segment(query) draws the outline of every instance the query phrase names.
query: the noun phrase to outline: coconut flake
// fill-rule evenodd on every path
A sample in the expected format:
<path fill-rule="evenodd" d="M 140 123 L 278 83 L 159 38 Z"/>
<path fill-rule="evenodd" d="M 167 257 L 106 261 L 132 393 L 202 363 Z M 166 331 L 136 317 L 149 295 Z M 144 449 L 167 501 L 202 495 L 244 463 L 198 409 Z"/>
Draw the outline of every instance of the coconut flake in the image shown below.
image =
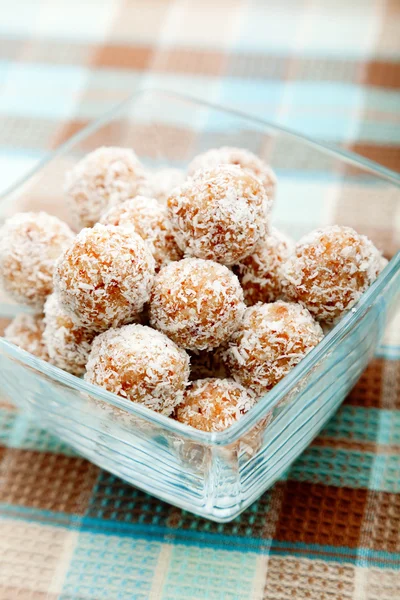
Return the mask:
<path fill-rule="evenodd" d="M 271 205 L 275 196 L 277 180 L 272 168 L 257 156 L 248 150 L 234 147 L 221 147 L 216 149 L 211 149 L 195 157 L 188 167 L 188 173 L 191 177 L 200 169 L 210 169 L 222 164 L 229 164 L 239 166 L 253 174 L 260 180 L 263 185 Z"/>
<path fill-rule="evenodd" d="M 236 422 L 254 406 L 256 400 L 250 392 L 232 379 L 207 378 L 195 381 L 190 385 L 185 394 L 183 402 L 175 411 L 175 418 L 180 422 L 201 430 L 209 432 L 223 431 Z"/>
<path fill-rule="evenodd" d="M 71 317 L 64 309 L 59 299 L 56 294 L 52 294 L 47 300 L 44 309 L 45 314 L 44 319 L 45 328 L 43 335 L 43 339 L 46 345 L 51 361 L 55 366 L 75 375 L 80 376 L 84 374 L 92 343 L 95 336 L 94 332 L 84 327 Z"/>
<path fill-rule="evenodd" d="M 170 193 L 177 187 L 184 183 L 185 179 L 185 173 L 181 170 L 176 168 L 164 167 L 165 168 L 155 169 L 151 171 L 147 171 L 148 181 L 148 188 L 151 195 L 158 200 L 161 204 L 166 205 Z"/>
<path fill-rule="evenodd" d="M 236 273 L 242 286 L 246 304 L 251 306 L 259 302 L 272 302 L 279 299 L 282 294 L 282 277 L 280 268 L 284 261 L 288 259 L 295 243 L 275 228 L 271 228 L 270 233 L 262 240 L 258 244 L 253 254 L 252 254 L 233 267 L 234 272 Z"/>
<path fill-rule="evenodd" d="M 335 321 L 354 305 L 373 282 L 387 263 L 387 261 L 367 237 L 359 234 L 353 228 L 335 225 L 316 230 L 301 239 L 296 246 L 294 253 L 282 266 L 282 284 L 285 295 L 290 299 L 301 303 L 319 320 L 329 322 Z"/>
<path fill-rule="evenodd" d="M 64 310 L 85 327 L 94 331 L 101 332 L 112 326 L 117 326 L 135 321 L 149 298 L 154 278 L 155 262 L 150 249 L 141 237 L 133 231 L 122 227 L 106 226 L 98 224 L 93 228 L 82 230 L 76 237 L 72 245 L 59 260 L 56 269 L 54 283 Z"/>
<path fill-rule="evenodd" d="M 209 350 L 218 346 L 228 340 L 231 335 L 239 325 L 244 311 L 243 293 L 237 278 L 228 268 L 215 262 L 189 258 L 165 266 L 156 277 L 151 296 L 150 311 L 150 324 L 162 331 L 182 347 L 193 350 Z"/>
<path fill-rule="evenodd" d="M 301 361 L 308 352 L 322 340 L 323 334 L 321 327 L 312 317 L 310 313 L 299 304 L 278 301 L 270 304 L 260 304 L 246 309 L 241 325 L 233 335 L 226 351 L 221 355 L 233 378 L 256 394 L 261 395 L 272 388 L 278 382 L 295 366 Z"/>
<path fill-rule="evenodd" d="M 161 205 L 156 199 L 143 196 L 136 196 L 135 198 L 127 201 L 112 208 L 104 214 L 99 222 L 105 225 L 110 225 L 126 227 L 131 227 L 135 231 L 150 245 L 153 256 L 156 262 L 156 268 L 157 272 L 163 266 L 173 261 L 179 260 L 184 255 L 176 243 L 171 223 L 168 218 L 167 210 L 166 206 Z"/>
<path fill-rule="evenodd" d="M 66 224 L 57 218 L 44 212 L 19 213 L 8 219 L 0 229 L 0 285 L 17 302 L 28 305 L 38 310 L 42 310 L 46 298 L 53 291 L 53 274 L 58 257 L 70 246 L 74 238 L 74 234 Z"/>
<path fill-rule="evenodd" d="M 135 324 L 122 327 L 118 329 L 111 329 L 95 338 L 87 366 L 86 381 L 100 386 L 130 400 L 144 405 L 151 409 L 166 415 L 170 415 L 176 406 L 182 402 L 184 392 L 188 383 L 189 373 L 189 358 L 186 352 L 175 345 L 173 341 L 161 333 L 149 327 Z"/>
<path fill-rule="evenodd" d="M 235 264 L 253 252 L 258 242 L 267 234 L 269 219 L 269 205 L 263 186 L 255 176 L 239 167 L 228 165 L 222 165 L 209 170 L 199 171 L 183 185 L 173 191 L 168 200 L 169 217 L 173 227 L 178 246 L 188 255 L 216 261 L 228 265 Z"/>
<path fill-rule="evenodd" d="M 100 217 L 107 209 L 146 191 L 147 180 L 144 168 L 141 164 L 133 150 L 128 148 L 112 147 L 101 147 L 87 155 L 80 161 L 67 173 L 65 183 L 65 194 L 72 214 L 79 228 L 92 226 L 99 221 Z"/>
<path fill-rule="evenodd" d="M 16 345 L 26 351 L 45 361 L 49 361 L 49 356 L 46 345 L 43 338 L 44 328 L 43 315 L 34 315 L 21 313 L 15 317 L 5 330 L 4 337 L 7 341 Z"/>

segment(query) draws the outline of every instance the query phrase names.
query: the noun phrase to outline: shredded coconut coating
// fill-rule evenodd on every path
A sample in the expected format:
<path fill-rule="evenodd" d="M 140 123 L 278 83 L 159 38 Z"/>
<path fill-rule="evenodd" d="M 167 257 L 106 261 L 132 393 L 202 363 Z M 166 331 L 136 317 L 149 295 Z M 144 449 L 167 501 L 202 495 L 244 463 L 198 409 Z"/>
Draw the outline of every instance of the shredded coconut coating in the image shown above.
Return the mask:
<path fill-rule="evenodd" d="M 216 149 L 211 149 L 195 157 L 188 167 L 188 175 L 192 176 L 200 169 L 210 169 L 222 164 L 227 164 L 236 165 L 250 172 L 258 178 L 263 185 L 271 204 L 275 196 L 277 179 L 274 172 L 271 167 L 249 150 L 235 147 L 221 147 Z"/>
<path fill-rule="evenodd" d="M 179 247 L 188 255 L 211 260 L 227 265 L 235 264 L 252 253 L 260 239 L 266 235 L 268 228 L 268 201 L 264 189 L 259 180 L 247 171 L 233 165 L 221 165 L 209 170 L 198 171 L 194 177 L 172 192 L 168 200 L 169 215 Z"/>
<path fill-rule="evenodd" d="M 72 319 L 70 315 L 66 313 L 56 294 L 53 294 L 47 298 L 44 310 L 45 313 L 44 320 L 45 327 L 43 336 L 52 364 L 74 375 L 79 376 L 84 374 L 95 333 L 87 329 Z"/>
<path fill-rule="evenodd" d="M 223 379 L 229 376 L 222 360 L 222 353 L 225 349 L 225 346 L 221 346 L 211 351 L 203 350 L 190 353 L 190 380 L 193 381 L 198 379 L 215 378 Z"/>
<path fill-rule="evenodd" d="M 99 224 L 92 228 L 83 229 L 76 237 L 72 245 L 59 260 L 55 271 L 54 286 L 65 311 L 87 328 L 100 333 L 112 326 L 115 327 L 135 321 L 149 297 L 154 278 L 155 262 L 150 249 L 141 237 L 130 229 Z"/>
<path fill-rule="evenodd" d="M 170 168 L 166 167 L 150 171 L 147 172 L 148 180 L 148 187 L 152 197 L 156 198 L 160 203 L 166 205 L 170 193 L 177 187 L 183 184 L 186 178 L 185 174 L 182 170 L 175 168 Z"/>
<path fill-rule="evenodd" d="M 302 303 L 317 319 L 331 323 L 338 319 L 359 300 L 361 296 L 373 282 L 387 263 L 387 261 L 366 236 L 359 235 L 353 228 L 335 225 L 314 231 L 301 239 L 296 246 L 294 254 L 282 265 L 283 289 L 287 298 Z"/>
<path fill-rule="evenodd" d="M 289 257 L 295 244 L 286 236 L 274 228 L 271 228 L 270 234 L 258 244 L 253 254 L 247 257 L 232 268 L 238 277 L 244 292 L 245 302 L 249 307 L 259 302 L 268 303 L 278 300 L 282 294 L 282 277 L 280 267 Z"/>
<path fill-rule="evenodd" d="M 44 328 L 43 315 L 19 314 L 13 320 L 4 331 L 4 336 L 5 340 L 17 346 L 43 360 L 49 362 L 49 356 L 46 345 L 43 338 Z"/>
<path fill-rule="evenodd" d="M 295 366 L 303 359 L 306 354 L 322 340 L 323 334 L 321 327 L 312 317 L 308 311 L 299 304 L 278 301 L 270 304 L 260 304 L 247 308 L 241 326 L 233 335 L 223 358 L 233 378 L 258 395 L 262 394 L 270 390 L 276 384 Z"/>
<path fill-rule="evenodd" d="M 0 285 L 15 301 L 32 307 L 37 310 L 42 310 L 46 297 L 53 291 L 53 274 L 58 257 L 70 246 L 74 238 L 74 234 L 66 224 L 57 218 L 44 212 L 30 213 L 19 213 L 8 219 L 0 229 Z"/>
<path fill-rule="evenodd" d="M 186 391 L 183 403 L 175 410 L 175 417 L 177 421 L 203 431 L 210 432 L 222 431 L 231 426 L 252 408 L 256 401 L 244 387 L 231 379 L 223 379 L 209 378 L 194 381 Z"/>
<path fill-rule="evenodd" d="M 78 227 L 90 227 L 97 223 L 103 213 L 111 207 L 116 205 L 143 192 L 146 188 L 146 175 L 144 169 L 133 150 L 128 148 L 110 147 L 100 147 L 87 155 L 81 160 L 67 173 L 65 183 L 65 194 L 73 217 Z"/>
<path fill-rule="evenodd" d="M 174 408 L 182 402 L 185 389 L 188 384 L 189 372 L 189 358 L 186 352 L 175 345 L 173 341 L 161 333 L 149 327 L 135 324 L 125 326 L 118 329 L 111 329 L 95 338 L 87 366 L 86 381 L 100 386 L 131 401 L 140 403 L 155 411 L 168 416 L 173 412 Z"/>
<path fill-rule="evenodd" d="M 166 206 L 161 205 L 156 199 L 143 196 L 136 196 L 135 198 L 127 201 L 112 208 L 101 218 L 100 223 L 108 225 L 131 227 L 150 245 L 153 256 L 156 262 L 156 271 L 170 262 L 178 260 L 182 258 L 183 254 L 176 243 L 171 223 L 168 218 L 167 210 Z"/>
<path fill-rule="evenodd" d="M 178 262 L 172 263 L 162 269 L 156 277 L 151 295 L 150 308 L 150 324 L 167 335 L 179 345 L 190 350 L 210 350 L 227 341 L 240 324 L 245 307 L 243 300 L 243 293 L 237 278 L 228 268 L 215 262 L 189 258 Z"/>

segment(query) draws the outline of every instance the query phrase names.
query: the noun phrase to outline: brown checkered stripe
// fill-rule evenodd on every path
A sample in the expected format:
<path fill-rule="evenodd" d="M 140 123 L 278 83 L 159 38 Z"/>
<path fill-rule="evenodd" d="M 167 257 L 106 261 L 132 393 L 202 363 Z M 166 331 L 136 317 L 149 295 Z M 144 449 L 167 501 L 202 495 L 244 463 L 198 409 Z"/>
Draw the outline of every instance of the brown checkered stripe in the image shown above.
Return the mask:
<path fill-rule="evenodd" d="M 252 508 L 231 523 L 220 525 L 193 516 L 136 490 L 122 481 L 100 470 L 80 457 L 59 455 L 45 452 L 7 448 L 2 448 L 0 502 L 13 506 L 50 511 L 58 519 L 57 514 L 79 515 L 118 522 L 148 524 L 156 522 L 159 527 L 167 527 L 172 534 L 175 529 L 190 530 L 195 520 L 197 531 L 263 539 L 273 539 L 278 542 L 285 542 L 353 549 L 359 548 L 366 507 L 372 493 L 374 499 L 373 526 L 362 547 L 400 553 L 400 495 L 363 489 L 316 484 L 305 481 L 291 480 L 290 470 L 287 480 L 279 483 L 257 502 L 257 511 Z M 373 361 L 346 401 L 347 406 L 382 407 L 381 384 L 384 361 L 378 359 Z M 400 371 L 398 363 L 394 363 L 392 395 L 388 401 L 400 407 Z M 313 443 L 313 447 L 328 444 L 323 432 Z M 342 440 L 331 440 L 330 444 L 338 449 L 342 447 Z M 321 550 L 321 556 L 334 557 L 336 552 Z M 49 514 L 50 523 L 54 518 Z"/>

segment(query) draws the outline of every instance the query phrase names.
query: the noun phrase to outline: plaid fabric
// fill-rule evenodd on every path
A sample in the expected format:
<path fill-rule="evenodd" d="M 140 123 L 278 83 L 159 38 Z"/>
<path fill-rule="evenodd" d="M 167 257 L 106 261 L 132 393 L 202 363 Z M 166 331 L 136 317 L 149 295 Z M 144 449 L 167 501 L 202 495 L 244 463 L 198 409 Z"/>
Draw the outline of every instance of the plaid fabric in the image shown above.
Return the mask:
<path fill-rule="evenodd" d="M 2 400 L 0 411 L 0 600 L 130 600 L 135 599 L 258 600 L 393 600 L 400 597 L 400 319 L 398 315 L 374 359 L 338 413 L 282 479 L 234 522 L 223 525 L 208 522 L 150 497 L 75 455 L 73 451 Z M 281 122 L 315 137 L 348 147 L 392 169 L 400 170 L 400 6 L 398 0 L 313 1 L 217 0 L 159 0 L 45 1 L 15 0 L 0 13 L 0 173 L 4 188 L 72 132 L 131 92 L 140 81 L 196 94 Z"/>

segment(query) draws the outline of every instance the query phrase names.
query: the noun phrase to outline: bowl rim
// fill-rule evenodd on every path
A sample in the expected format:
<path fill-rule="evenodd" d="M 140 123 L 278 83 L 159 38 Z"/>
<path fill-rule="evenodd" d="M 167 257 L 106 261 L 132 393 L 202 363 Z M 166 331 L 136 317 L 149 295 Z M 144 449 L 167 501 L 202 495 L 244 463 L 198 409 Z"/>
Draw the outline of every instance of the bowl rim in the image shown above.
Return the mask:
<path fill-rule="evenodd" d="M 284 134 L 316 148 L 324 153 L 336 157 L 345 162 L 367 170 L 376 176 L 400 188 L 400 174 L 358 154 L 346 149 L 340 149 L 334 145 L 324 142 L 320 142 L 309 136 L 302 134 L 291 128 L 277 124 L 272 121 L 252 115 L 234 108 L 209 101 L 203 98 L 190 95 L 160 87 L 156 87 L 143 84 L 138 89 L 97 118 L 92 120 L 80 130 L 71 136 L 54 150 L 45 155 L 34 167 L 28 170 L 24 176 L 3 190 L 0 194 L 0 205 L 6 200 L 8 196 L 16 191 L 49 164 L 89 135 L 114 118 L 121 111 L 139 97 L 146 94 L 152 94 L 165 95 L 174 99 L 200 105 L 204 107 L 232 115 L 252 122 L 267 129 Z"/>
<path fill-rule="evenodd" d="M 0 337 L 0 349 L 10 357 L 44 375 L 56 383 L 60 383 L 79 392 L 87 394 L 170 431 L 200 443 L 215 446 L 225 446 L 235 443 L 253 427 L 264 416 L 311 371 L 326 354 L 343 339 L 368 310 L 386 286 L 396 277 L 400 278 L 400 250 L 393 257 L 375 281 L 355 305 L 332 329 L 315 348 L 310 351 L 291 372 L 287 375 L 269 392 L 263 395 L 252 409 L 235 424 L 221 432 L 205 432 L 180 423 L 137 403 L 132 402 L 104 389 L 89 383 L 54 366 L 34 356 Z M 125 107 L 144 94 L 163 94 L 182 101 L 193 103 L 251 121 L 259 126 L 293 137 L 326 153 L 371 172 L 376 176 L 400 188 L 400 175 L 367 159 L 362 158 L 350 151 L 340 150 L 328 144 L 321 143 L 290 129 L 240 111 L 185 94 L 160 88 L 143 86 L 104 114 L 84 127 L 42 160 L 22 178 L 10 186 L 0 194 L 0 205 L 45 167 L 89 135 L 118 115 Z M 20 308 L 16 304 L 15 313 Z"/>

